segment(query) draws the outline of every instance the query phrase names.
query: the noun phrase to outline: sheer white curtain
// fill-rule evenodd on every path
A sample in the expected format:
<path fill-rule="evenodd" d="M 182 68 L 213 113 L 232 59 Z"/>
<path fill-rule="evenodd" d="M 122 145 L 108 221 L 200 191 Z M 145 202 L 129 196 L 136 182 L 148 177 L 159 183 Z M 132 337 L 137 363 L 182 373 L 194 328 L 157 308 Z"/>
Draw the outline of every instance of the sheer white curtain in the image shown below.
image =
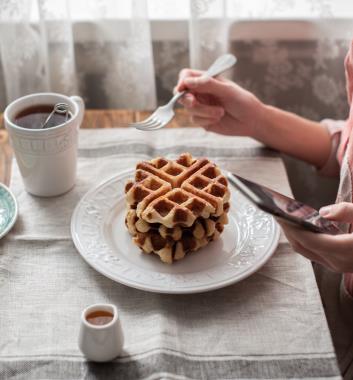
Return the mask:
<path fill-rule="evenodd" d="M 270 20 L 274 21 L 287 20 L 305 20 L 307 21 L 321 19 L 340 19 L 353 17 L 353 2 L 344 0 L 289 0 L 285 1 L 281 0 L 190 0 L 190 26 L 189 30 L 190 42 L 190 62 L 193 67 L 206 68 L 218 54 L 225 52 L 229 47 L 229 43 L 232 36 L 232 27 L 234 27 L 236 21 L 251 21 Z M 273 38 L 279 39 L 285 38 L 285 30 L 277 31 L 277 36 Z M 253 34 L 253 38 L 262 39 L 262 31 L 258 28 L 256 37 Z M 353 34 L 353 30 L 346 30 L 347 39 L 352 38 Z M 336 37 L 333 32 L 332 38 Z"/>
<path fill-rule="evenodd" d="M 189 65 L 195 68 L 205 68 L 218 55 L 228 50 L 235 21 L 267 19 L 295 19 L 343 17 L 353 15 L 353 2 L 343 0 L 171 0 L 0 0 L 0 45 L 1 49 L 0 72 L 0 104 L 1 108 L 14 99 L 28 93 L 42 91 L 52 91 L 70 94 L 78 93 L 84 97 L 89 107 L 106 108 L 120 107 L 145 109 L 154 107 L 157 101 L 156 90 L 160 74 L 154 71 L 164 66 L 158 61 L 163 58 L 170 74 L 164 76 L 171 85 L 175 83 L 179 65 Z M 180 23 L 184 41 L 176 41 L 181 37 L 173 37 L 174 20 Z M 183 54 L 183 42 L 187 45 L 186 59 L 180 59 L 179 48 Z M 167 34 L 173 42 L 169 45 L 158 42 L 164 39 Z M 155 27 L 160 20 L 164 21 L 163 27 Z"/>
<path fill-rule="evenodd" d="M 0 0 L 0 22 L 1 59 L 6 103 L 27 93 L 42 91 L 52 91 L 70 94 L 81 92 L 85 98 L 87 87 L 92 92 L 97 91 L 102 101 L 98 106 L 136 108 L 151 108 L 155 106 L 156 98 L 152 49 L 146 0 L 100 0 L 72 1 L 42 0 Z M 75 31 L 75 23 L 70 16 L 79 5 L 78 13 L 82 14 L 80 30 Z M 79 69 L 76 64 L 79 54 L 81 63 Z M 76 44 L 76 38 L 80 40 L 80 44 Z"/>
<path fill-rule="evenodd" d="M 227 11 L 227 0 L 197 0 L 190 2 L 190 26 L 189 30 L 190 40 L 190 63 L 193 68 L 206 68 L 211 64 L 215 57 L 227 51 L 229 40 L 228 36 L 230 20 Z"/>

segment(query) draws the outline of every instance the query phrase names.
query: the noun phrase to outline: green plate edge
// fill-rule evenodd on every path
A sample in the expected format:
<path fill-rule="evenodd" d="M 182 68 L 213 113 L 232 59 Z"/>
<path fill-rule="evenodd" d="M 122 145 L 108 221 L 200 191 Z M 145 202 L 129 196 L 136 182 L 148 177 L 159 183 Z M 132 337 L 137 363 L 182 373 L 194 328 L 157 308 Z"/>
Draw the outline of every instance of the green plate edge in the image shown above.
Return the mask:
<path fill-rule="evenodd" d="M 8 187 L 1 183 L 0 184 L 0 206 L 5 203 L 5 206 L 7 211 L 6 220 L 4 224 L 0 224 L 0 239 L 8 233 L 16 222 L 18 214 L 18 206 L 17 201 L 14 195 Z"/>

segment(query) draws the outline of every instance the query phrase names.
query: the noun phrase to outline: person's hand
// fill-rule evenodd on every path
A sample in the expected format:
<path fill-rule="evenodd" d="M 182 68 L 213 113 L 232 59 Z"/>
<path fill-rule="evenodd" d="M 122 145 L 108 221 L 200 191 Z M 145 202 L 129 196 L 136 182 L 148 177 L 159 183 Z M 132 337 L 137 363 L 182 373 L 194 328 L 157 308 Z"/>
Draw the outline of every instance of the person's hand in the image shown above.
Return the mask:
<path fill-rule="evenodd" d="M 206 77 L 201 77 L 204 72 L 190 69 L 184 69 L 180 72 L 178 84 L 173 91 L 181 91 L 185 90 L 190 91 L 178 101 L 190 112 L 193 123 L 206 129 L 214 132 L 229 135 L 249 136 L 256 137 L 256 129 L 260 122 L 262 110 L 262 104 L 252 93 L 247 91 L 233 82 L 221 77 L 214 78 Z"/>
<path fill-rule="evenodd" d="M 301 254 L 310 260 L 318 263 L 326 267 L 332 271 L 342 273 L 353 273 L 353 234 L 332 235 L 310 232 L 295 226 L 279 218 L 278 220 L 287 238 L 295 251 Z M 334 221 L 352 223 L 353 221 L 353 204 L 345 202 L 333 205 L 327 206 L 320 209 L 321 216 Z"/>

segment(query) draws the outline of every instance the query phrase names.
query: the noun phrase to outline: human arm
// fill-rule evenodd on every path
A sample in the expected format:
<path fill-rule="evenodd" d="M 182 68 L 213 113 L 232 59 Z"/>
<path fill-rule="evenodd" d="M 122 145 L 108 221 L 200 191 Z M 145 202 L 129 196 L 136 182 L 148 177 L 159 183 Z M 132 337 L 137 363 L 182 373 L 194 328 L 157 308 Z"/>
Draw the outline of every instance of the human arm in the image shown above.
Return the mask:
<path fill-rule="evenodd" d="M 261 120 L 255 133 L 255 138 L 268 146 L 307 162 L 321 168 L 326 162 L 330 154 L 331 148 L 331 140 L 329 132 L 321 123 L 312 121 L 299 116 L 293 113 L 287 112 L 272 106 L 262 105 L 263 108 Z"/>
<path fill-rule="evenodd" d="M 345 234 L 334 236 L 323 234 L 315 234 L 301 229 L 279 220 L 279 221 L 289 241 L 295 250 L 311 260 L 319 263 L 336 272 L 345 273 L 353 273 L 353 234 Z M 351 174 L 352 168 L 350 164 L 351 150 L 346 151 L 347 144 L 342 144 L 342 140 L 348 142 L 350 134 L 352 130 L 353 116 L 352 96 L 353 90 L 353 41 L 345 60 L 346 85 L 348 102 L 351 106 L 350 115 L 346 123 L 340 141 L 341 145 L 337 155 L 342 159 L 344 154 L 347 153 L 347 159 L 341 180 L 340 192 L 339 197 L 345 199 L 351 200 Z M 348 223 L 351 227 L 353 224 L 353 204 L 350 202 L 342 202 L 337 204 L 326 206 L 320 209 L 321 216 L 334 221 Z M 345 278 L 345 286 L 353 296 L 353 276 L 348 274 Z M 335 126 L 331 123 L 332 132 L 334 132 Z M 335 142 L 337 148 L 339 140 Z M 352 149 L 351 144 L 347 149 Z"/>
<path fill-rule="evenodd" d="M 328 158 L 331 150 L 331 142 L 330 135 L 326 128 L 321 124 L 271 106 L 265 105 L 253 94 L 233 82 L 220 77 L 215 79 L 202 77 L 202 71 L 183 69 L 180 74 L 180 78 L 175 90 L 181 91 L 186 90 L 190 91 L 180 101 L 189 112 L 195 124 L 202 126 L 208 130 L 221 134 L 247 136 L 254 138 L 270 147 L 303 160 L 320 168 L 324 165 Z"/>

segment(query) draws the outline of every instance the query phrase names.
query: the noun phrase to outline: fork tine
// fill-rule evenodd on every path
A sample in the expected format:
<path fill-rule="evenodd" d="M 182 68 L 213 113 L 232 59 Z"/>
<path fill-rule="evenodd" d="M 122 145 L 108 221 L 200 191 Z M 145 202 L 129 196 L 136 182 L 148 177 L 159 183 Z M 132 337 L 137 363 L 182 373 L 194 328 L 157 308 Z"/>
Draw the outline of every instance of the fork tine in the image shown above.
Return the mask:
<path fill-rule="evenodd" d="M 134 128 L 147 126 L 155 123 L 156 120 L 154 119 L 150 119 L 152 120 L 146 121 L 139 123 L 131 122 L 133 123 L 129 123 L 125 126 L 131 127 L 135 127 Z"/>
<path fill-rule="evenodd" d="M 139 125 L 143 125 L 150 122 L 150 120 L 151 122 L 154 116 L 154 113 L 152 114 L 147 118 L 141 121 L 130 123 L 132 126 Z"/>
<path fill-rule="evenodd" d="M 153 130 L 155 128 L 161 125 L 160 121 L 156 120 L 153 121 L 153 122 L 147 125 L 140 125 L 136 126 L 137 129 L 145 131 Z"/>
<path fill-rule="evenodd" d="M 174 116 L 174 111 L 173 114 L 169 116 L 171 117 L 165 118 L 155 118 L 155 119 L 157 123 L 152 125 L 151 124 L 146 127 L 143 127 L 143 130 L 147 131 L 151 131 L 160 129 L 166 126 L 172 120 Z"/>
<path fill-rule="evenodd" d="M 143 127 L 138 129 L 140 129 L 146 131 L 152 131 L 157 130 L 162 128 L 169 123 L 159 122 L 161 123 L 157 123 L 154 125 L 152 125 L 148 127 Z"/>
<path fill-rule="evenodd" d="M 151 120 L 145 123 L 141 124 L 139 124 L 135 125 L 143 128 L 147 128 L 150 127 L 150 126 L 155 124 L 155 123 L 159 122 L 159 120 L 155 118 L 152 118 Z"/>
<path fill-rule="evenodd" d="M 147 126 L 137 126 L 136 128 L 140 130 L 146 131 L 153 130 L 154 128 L 159 126 L 160 124 L 160 123 L 156 121 L 155 123 L 151 124 L 150 125 L 146 127 Z"/>

